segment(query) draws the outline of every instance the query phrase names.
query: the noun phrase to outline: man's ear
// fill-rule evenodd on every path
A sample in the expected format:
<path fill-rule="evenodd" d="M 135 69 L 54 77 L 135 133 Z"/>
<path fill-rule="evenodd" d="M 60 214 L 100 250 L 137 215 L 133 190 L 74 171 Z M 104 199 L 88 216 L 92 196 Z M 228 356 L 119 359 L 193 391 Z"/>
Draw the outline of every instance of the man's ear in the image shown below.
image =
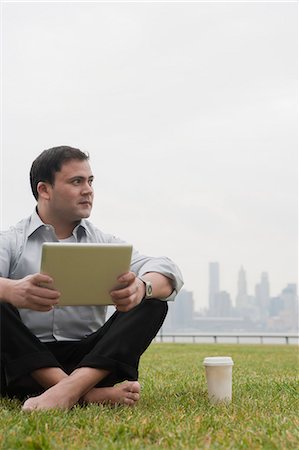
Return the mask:
<path fill-rule="evenodd" d="M 39 197 L 44 198 L 42 199 L 48 200 L 50 197 L 50 191 L 51 185 L 48 183 L 41 181 L 42 182 L 38 182 L 37 186 L 37 190 Z"/>

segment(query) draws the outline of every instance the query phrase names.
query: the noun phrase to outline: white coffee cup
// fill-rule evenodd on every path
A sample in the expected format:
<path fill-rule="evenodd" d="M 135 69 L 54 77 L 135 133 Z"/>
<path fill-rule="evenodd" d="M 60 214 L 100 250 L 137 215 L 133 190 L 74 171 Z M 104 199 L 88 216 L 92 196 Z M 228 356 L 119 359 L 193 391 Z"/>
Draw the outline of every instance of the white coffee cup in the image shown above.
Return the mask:
<path fill-rule="evenodd" d="M 205 357 L 203 364 L 205 367 L 206 376 L 208 388 L 208 394 L 209 398 L 212 403 L 225 402 L 230 402 L 232 398 L 232 371 L 233 361 L 231 357 Z"/>

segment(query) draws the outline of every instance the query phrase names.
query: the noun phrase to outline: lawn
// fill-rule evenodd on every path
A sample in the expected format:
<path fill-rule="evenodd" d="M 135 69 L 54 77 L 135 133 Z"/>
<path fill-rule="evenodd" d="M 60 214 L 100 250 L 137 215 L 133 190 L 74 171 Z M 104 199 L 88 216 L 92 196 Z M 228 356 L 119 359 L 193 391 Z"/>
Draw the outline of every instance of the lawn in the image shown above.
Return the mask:
<path fill-rule="evenodd" d="M 137 407 L 113 407 L 92 405 L 85 407 L 76 407 L 67 412 L 61 411 L 39 412 L 27 414 L 20 411 L 21 404 L 16 400 L 0 400 L 0 449 L 28 449 L 78 450 L 87 449 L 227 449 L 278 449 L 299 449 L 298 346 L 202 344 L 179 344 L 153 343 L 143 356 L 140 367 L 140 382 L 142 386 L 142 397 Z M 231 404 L 212 406 L 208 401 L 206 384 L 202 361 L 204 356 L 232 356 L 235 363 L 233 371 L 233 400 Z"/>

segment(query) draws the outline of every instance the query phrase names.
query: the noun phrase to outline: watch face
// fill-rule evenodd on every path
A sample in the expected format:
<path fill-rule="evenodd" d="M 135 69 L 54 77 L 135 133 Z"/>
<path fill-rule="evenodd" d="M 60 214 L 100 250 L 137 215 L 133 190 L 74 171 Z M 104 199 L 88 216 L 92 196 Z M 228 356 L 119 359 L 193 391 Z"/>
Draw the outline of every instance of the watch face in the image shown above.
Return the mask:
<path fill-rule="evenodd" d="M 146 296 L 150 296 L 148 297 L 152 296 L 152 287 L 151 283 L 147 282 L 146 285 Z"/>

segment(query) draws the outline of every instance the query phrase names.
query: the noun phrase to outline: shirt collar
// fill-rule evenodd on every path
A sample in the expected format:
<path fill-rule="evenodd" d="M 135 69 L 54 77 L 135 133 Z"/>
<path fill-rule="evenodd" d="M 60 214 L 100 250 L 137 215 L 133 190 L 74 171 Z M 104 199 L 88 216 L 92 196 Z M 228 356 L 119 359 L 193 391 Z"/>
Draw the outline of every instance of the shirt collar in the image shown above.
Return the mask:
<path fill-rule="evenodd" d="M 30 220 L 28 230 L 28 237 L 32 235 L 36 230 L 46 225 L 42 222 L 42 221 L 37 213 L 37 210 L 35 209 L 30 218 Z"/>
<path fill-rule="evenodd" d="M 73 232 L 74 233 L 78 236 L 76 237 L 81 237 L 82 233 L 86 234 L 87 235 L 91 236 L 91 234 L 88 227 L 88 223 L 85 219 L 81 219 L 80 223 L 76 226 Z"/>
<path fill-rule="evenodd" d="M 30 221 L 28 231 L 28 237 L 30 236 L 41 227 L 45 227 L 47 226 L 52 228 L 52 225 L 48 224 L 45 224 L 41 219 L 37 212 L 37 208 L 35 208 L 30 218 Z M 73 233 L 77 236 L 83 233 L 90 235 L 90 232 L 87 225 L 87 221 L 85 219 L 81 219 L 80 223 L 74 228 Z"/>

